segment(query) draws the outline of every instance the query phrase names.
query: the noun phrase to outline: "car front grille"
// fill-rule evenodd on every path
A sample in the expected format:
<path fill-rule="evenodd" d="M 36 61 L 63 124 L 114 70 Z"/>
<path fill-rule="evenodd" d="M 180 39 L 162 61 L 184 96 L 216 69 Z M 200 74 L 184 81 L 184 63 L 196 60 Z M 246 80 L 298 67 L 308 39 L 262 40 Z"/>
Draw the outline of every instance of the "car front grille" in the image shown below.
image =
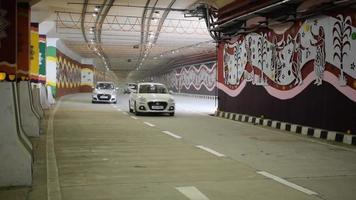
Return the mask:
<path fill-rule="evenodd" d="M 111 95 L 107 94 L 98 94 L 97 96 L 99 100 L 110 100 L 111 99 Z"/>
<path fill-rule="evenodd" d="M 165 110 L 167 106 L 167 102 L 148 102 L 148 107 L 149 105 L 150 110 Z M 162 108 L 157 108 L 157 107 L 161 107 Z"/>

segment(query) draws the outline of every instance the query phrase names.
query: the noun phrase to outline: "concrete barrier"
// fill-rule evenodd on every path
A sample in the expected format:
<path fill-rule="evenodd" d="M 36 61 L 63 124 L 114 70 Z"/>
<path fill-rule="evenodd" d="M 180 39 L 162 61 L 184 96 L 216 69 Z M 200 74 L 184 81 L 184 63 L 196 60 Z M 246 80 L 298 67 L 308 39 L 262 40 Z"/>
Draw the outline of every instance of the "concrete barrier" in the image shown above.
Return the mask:
<path fill-rule="evenodd" d="M 266 126 L 298 134 L 316 138 L 328 140 L 352 145 L 356 145 L 356 135 L 352 135 L 345 133 L 326 130 L 321 129 L 312 127 L 305 126 L 297 124 L 292 124 L 288 122 L 284 122 L 270 119 L 265 119 L 263 116 L 259 117 L 251 116 L 242 114 L 226 112 L 222 111 L 216 111 L 215 116 L 224 118 L 236 121 L 243 122 L 251 123 L 255 125 L 259 125 Z"/>
<path fill-rule="evenodd" d="M 47 86 L 47 98 L 50 105 L 56 104 L 55 103 L 55 99 L 54 99 L 52 91 L 51 86 Z"/>
<path fill-rule="evenodd" d="M 15 82 L 0 82 L 0 92 L 1 96 L 0 111 L 0 162 L 1 160 L 0 169 L 0 187 L 5 186 L 22 186 L 24 185 L 29 186 L 32 182 L 32 155 L 31 157 L 32 145 L 24 133 L 22 133 L 19 122 L 20 117 L 18 114 L 17 103 L 17 87 Z"/>
<path fill-rule="evenodd" d="M 48 100 L 47 96 L 48 98 L 46 87 L 42 84 L 40 84 L 40 102 L 42 109 L 46 109 L 45 110 L 50 108 L 50 104 L 49 104 Z"/>
<path fill-rule="evenodd" d="M 219 97 L 212 95 L 203 95 L 199 94 L 185 93 L 173 93 L 174 95 L 181 96 L 191 97 L 195 98 L 208 99 L 216 99 Z"/>
<path fill-rule="evenodd" d="M 39 116 L 37 116 L 31 104 L 31 99 L 30 92 L 31 88 L 29 82 L 25 81 L 23 81 L 18 83 L 18 87 L 19 105 L 19 111 L 22 123 L 21 123 L 23 128 L 28 136 L 33 136 L 38 137 L 40 133 L 40 120 Z"/>
<path fill-rule="evenodd" d="M 44 113 L 40 104 L 40 94 L 38 86 L 38 84 L 36 84 L 32 83 L 31 85 L 32 91 L 31 89 L 32 93 L 32 103 L 36 113 L 40 116 L 41 120 L 43 118 L 44 114 Z"/>

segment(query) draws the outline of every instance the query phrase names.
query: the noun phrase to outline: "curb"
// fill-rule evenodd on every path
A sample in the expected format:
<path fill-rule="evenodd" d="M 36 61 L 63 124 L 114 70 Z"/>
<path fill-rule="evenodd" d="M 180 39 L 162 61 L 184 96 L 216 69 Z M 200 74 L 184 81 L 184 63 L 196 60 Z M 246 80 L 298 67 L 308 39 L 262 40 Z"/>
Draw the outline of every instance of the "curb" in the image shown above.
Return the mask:
<path fill-rule="evenodd" d="M 246 115 L 234 113 L 220 111 L 216 111 L 214 116 L 241 122 L 245 122 L 252 123 L 258 125 L 266 126 L 294 133 L 311 137 L 323 139 L 330 141 L 333 141 L 351 145 L 356 145 L 356 135 L 346 134 L 334 131 L 330 131 L 321 129 L 294 124 L 267 119 Z"/>
<path fill-rule="evenodd" d="M 192 94 L 189 93 L 173 93 L 174 95 L 183 96 L 198 98 L 207 99 L 215 99 L 219 98 L 217 96 L 209 95 Z"/>

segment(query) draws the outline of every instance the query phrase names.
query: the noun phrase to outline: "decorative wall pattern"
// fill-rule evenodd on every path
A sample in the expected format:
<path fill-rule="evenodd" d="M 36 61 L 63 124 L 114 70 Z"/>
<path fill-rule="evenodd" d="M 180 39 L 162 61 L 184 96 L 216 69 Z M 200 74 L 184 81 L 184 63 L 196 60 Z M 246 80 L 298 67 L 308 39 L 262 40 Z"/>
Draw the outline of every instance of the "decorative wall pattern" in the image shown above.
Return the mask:
<path fill-rule="evenodd" d="M 253 115 L 268 115 L 271 119 L 283 120 L 317 127 L 343 131 L 351 130 L 356 134 L 356 114 L 347 110 L 356 110 L 356 17 L 353 11 L 329 16 L 321 16 L 296 23 L 288 30 L 281 34 L 277 34 L 273 30 L 265 29 L 258 32 L 238 36 L 229 42 L 220 44 L 219 53 L 219 67 L 218 77 L 219 98 L 221 95 L 221 101 L 218 108 L 227 111 Z M 336 103 L 346 106 L 344 110 L 337 110 L 332 106 Z M 253 103 L 268 106 L 257 110 Z M 313 113 L 313 109 L 323 113 Z M 292 115 L 295 110 L 298 114 Z M 305 107 L 297 107 L 301 104 Z M 246 105 L 247 101 L 251 104 Z M 305 112 L 297 111 L 299 109 Z"/>
<path fill-rule="evenodd" d="M 83 92 L 90 92 L 92 91 L 92 87 L 94 87 L 94 67 L 90 65 L 83 65 L 81 71 L 81 82 L 80 91 Z"/>
<path fill-rule="evenodd" d="M 246 84 L 246 82 L 264 87 L 270 95 L 280 99 L 290 99 L 302 92 L 309 84 L 320 86 L 325 80 L 331 84 L 342 93 L 356 103 L 356 65 L 356 28 L 352 25 L 350 16 L 344 16 L 340 14 L 335 17 L 327 17 L 325 16 L 315 19 L 308 20 L 293 27 L 289 33 L 280 35 L 276 34 L 272 31 L 264 30 L 258 33 L 253 33 L 238 37 L 230 43 L 226 43 L 223 48 L 224 59 L 223 82 L 219 87 L 231 96 L 237 96 Z"/>
<path fill-rule="evenodd" d="M 55 97 L 56 95 L 57 69 L 57 54 L 56 43 L 57 39 L 48 38 L 47 40 L 46 63 L 46 85 L 50 86 L 52 90 L 52 93 Z"/>
<path fill-rule="evenodd" d="M 30 56 L 30 80 L 33 82 L 38 82 L 39 80 L 39 37 L 38 28 L 39 24 L 37 23 L 31 23 L 31 37 Z"/>
<path fill-rule="evenodd" d="M 39 82 L 43 83 L 44 85 L 46 82 L 46 51 L 47 47 L 46 40 L 46 35 L 40 35 L 39 38 Z"/>
<path fill-rule="evenodd" d="M 57 51 L 57 61 L 58 59 L 57 68 L 57 84 L 56 82 L 58 96 L 62 96 L 68 93 L 74 93 L 79 92 L 80 88 L 81 80 L 81 68 L 80 63 L 68 57 L 62 53 L 58 50 Z"/>
<path fill-rule="evenodd" d="M 215 95 L 216 81 L 216 62 L 212 62 L 208 63 L 204 63 L 195 65 L 186 66 L 179 68 L 173 70 L 167 73 L 151 78 L 156 82 L 160 82 L 166 84 L 169 89 L 179 93 L 188 93 L 210 95 Z"/>

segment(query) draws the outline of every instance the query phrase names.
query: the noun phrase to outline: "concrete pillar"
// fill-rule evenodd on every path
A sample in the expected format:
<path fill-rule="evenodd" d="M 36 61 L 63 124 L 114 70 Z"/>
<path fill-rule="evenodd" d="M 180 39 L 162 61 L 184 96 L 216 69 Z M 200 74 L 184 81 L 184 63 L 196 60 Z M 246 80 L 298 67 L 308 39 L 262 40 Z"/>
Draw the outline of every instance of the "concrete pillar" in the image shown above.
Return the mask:
<path fill-rule="evenodd" d="M 17 100 L 17 87 L 15 82 L 0 82 L 0 92 L 1 96 L 0 113 L 0 162 L 1 160 L 0 169 L 0 186 L 17 186 L 24 185 L 29 186 L 32 182 L 32 155 L 31 157 L 32 146 L 28 139 L 21 130 L 19 112 L 16 105 L 18 104 Z"/>
<path fill-rule="evenodd" d="M 30 92 L 31 88 L 29 82 L 27 81 L 23 81 L 18 83 L 19 97 L 19 108 L 22 124 L 22 126 L 28 136 L 33 136 L 38 137 L 40 133 L 40 119 L 38 115 L 37 116 L 31 104 L 31 99 Z"/>

